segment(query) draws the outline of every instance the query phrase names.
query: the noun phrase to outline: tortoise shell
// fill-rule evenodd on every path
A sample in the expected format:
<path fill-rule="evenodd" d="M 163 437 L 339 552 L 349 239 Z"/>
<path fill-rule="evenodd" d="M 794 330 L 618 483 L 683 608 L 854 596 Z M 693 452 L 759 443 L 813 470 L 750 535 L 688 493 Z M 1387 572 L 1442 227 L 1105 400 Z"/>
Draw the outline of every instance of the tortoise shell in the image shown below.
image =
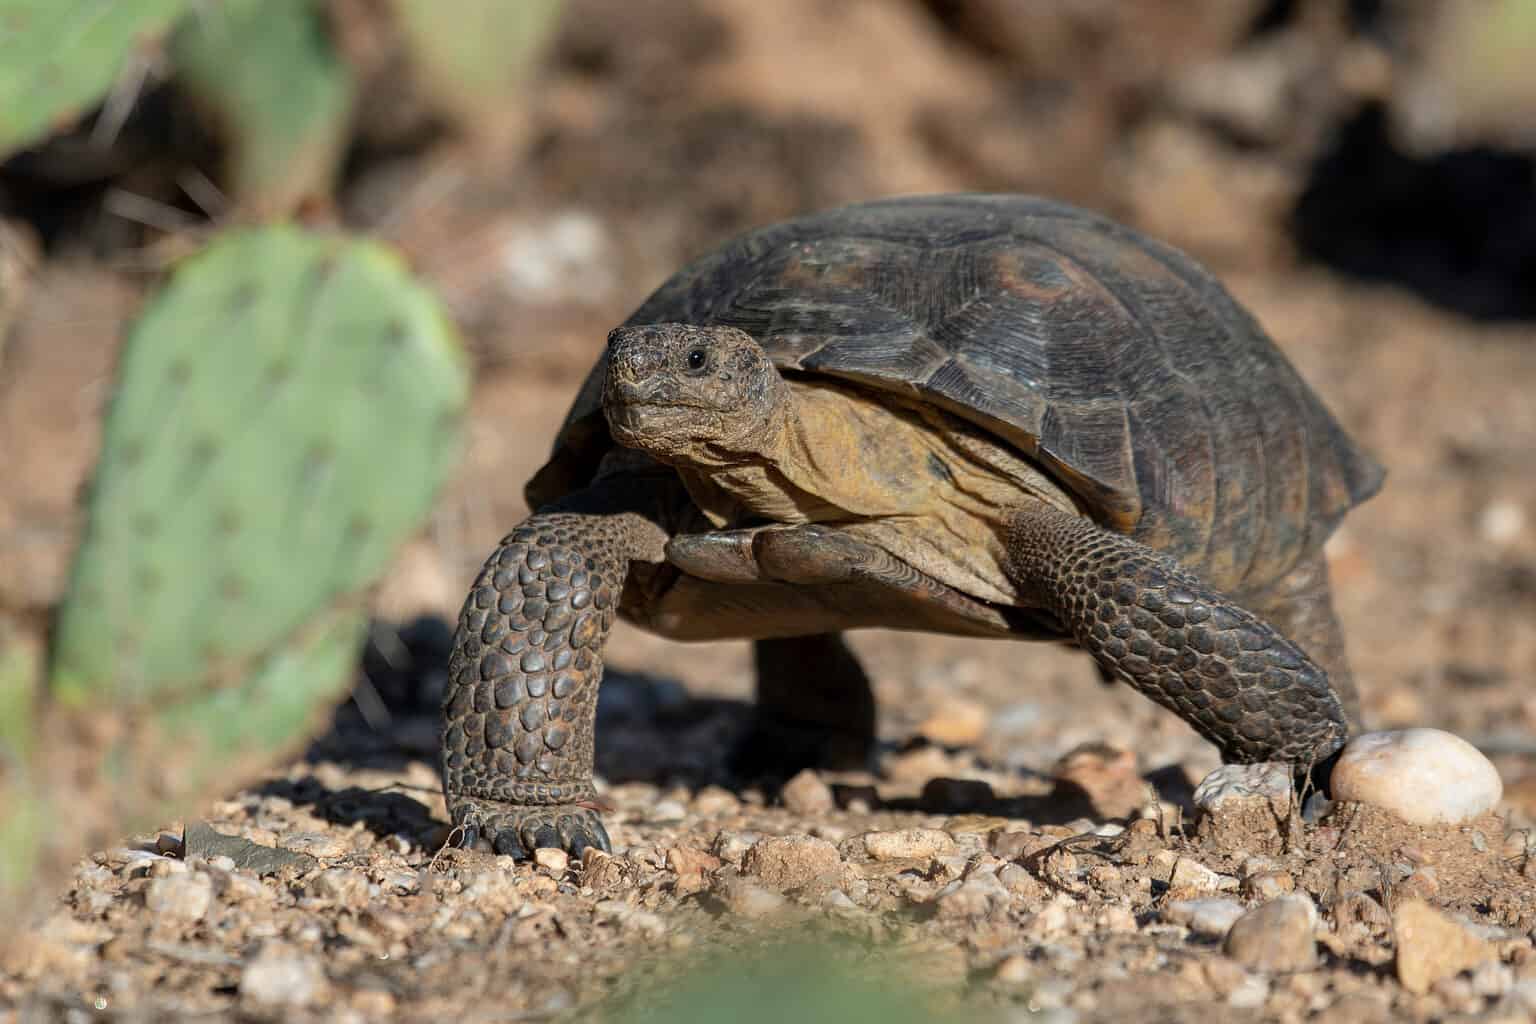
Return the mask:
<path fill-rule="evenodd" d="M 829 376 L 932 403 L 1005 439 L 1050 474 L 1099 522 L 1173 556 L 1217 586 L 1237 593 L 1265 588 L 1319 548 L 1345 513 L 1379 489 L 1383 470 L 1355 445 L 1260 327 L 1212 276 L 1184 254 L 1103 217 L 1048 199 L 1007 195 L 949 195 L 895 198 L 847 206 L 754 230 L 703 256 L 670 278 L 635 311 L 628 324 L 675 322 L 734 325 L 756 338 L 784 373 Z M 612 442 L 601 412 L 602 357 L 575 400 L 548 465 L 527 485 L 531 508 L 585 485 Z"/>

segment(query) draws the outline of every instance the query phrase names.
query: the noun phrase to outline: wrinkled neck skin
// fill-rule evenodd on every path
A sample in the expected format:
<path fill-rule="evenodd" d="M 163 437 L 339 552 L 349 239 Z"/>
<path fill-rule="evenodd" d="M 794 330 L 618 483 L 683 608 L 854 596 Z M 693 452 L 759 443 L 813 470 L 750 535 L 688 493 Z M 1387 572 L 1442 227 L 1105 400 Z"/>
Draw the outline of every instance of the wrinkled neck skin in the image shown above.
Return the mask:
<path fill-rule="evenodd" d="M 663 433 L 647 438 L 646 449 L 657 459 L 680 468 L 692 468 L 708 471 L 755 465 L 772 465 L 784 457 L 796 416 L 796 397 L 784 380 L 775 373 L 771 382 L 765 382 L 765 390 L 739 408 L 724 412 L 691 407 L 687 410 L 696 421 L 694 429 Z"/>

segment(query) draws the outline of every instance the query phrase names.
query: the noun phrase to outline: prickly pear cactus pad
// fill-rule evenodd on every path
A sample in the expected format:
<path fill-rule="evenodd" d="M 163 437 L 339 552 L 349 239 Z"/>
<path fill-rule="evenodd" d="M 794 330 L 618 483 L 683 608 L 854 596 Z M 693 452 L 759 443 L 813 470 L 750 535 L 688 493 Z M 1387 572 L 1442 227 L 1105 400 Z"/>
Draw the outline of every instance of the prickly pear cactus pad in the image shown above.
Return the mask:
<path fill-rule="evenodd" d="M 308 196 L 326 193 L 342 151 L 355 90 L 350 70 L 334 48 L 325 27 L 323 5 L 312 0 L 227 0 L 197 9 L 179 25 L 168 46 L 181 87 L 210 115 L 227 147 L 223 184 L 247 215 L 258 219 L 287 213 Z"/>
<path fill-rule="evenodd" d="M 566 0 L 521 0 L 517 4 L 498 0 L 457 0 L 451 16 L 445 16 L 441 0 L 393 0 L 392 7 L 404 47 L 433 106 L 468 130 L 482 132 L 507 116 L 508 107 L 532 72 L 557 27 Z"/>
<path fill-rule="evenodd" d="M 170 28 L 188 5 L 186 0 L 0 0 L 0 158 L 34 143 L 100 101 L 114 84 L 136 47 L 147 44 Z"/>
<path fill-rule="evenodd" d="M 281 748 L 300 738 L 305 721 L 351 679 L 361 629 L 360 592 L 381 573 L 402 540 L 418 528 L 458 455 L 468 382 L 462 351 L 432 297 L 381 247 L 281 227 L 232 233 L 183 265 L 135 323 L 126 344 L 90 498 L 89 520 L 57 626 L 51 684 L 59 703 L 89 709 L 152 709 L 160 729 L 230 747 Z"/>

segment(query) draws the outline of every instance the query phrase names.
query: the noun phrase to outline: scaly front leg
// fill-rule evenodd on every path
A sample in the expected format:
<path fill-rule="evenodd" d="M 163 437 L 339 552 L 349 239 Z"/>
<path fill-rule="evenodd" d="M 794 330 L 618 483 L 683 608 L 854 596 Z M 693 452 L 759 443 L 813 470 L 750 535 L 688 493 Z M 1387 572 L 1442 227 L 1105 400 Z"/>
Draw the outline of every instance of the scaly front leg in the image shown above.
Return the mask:
<path fill-rule="evenodd" d="M 596 811 L 592 781 L 595 709 L 603 670 L 602 653 L 632 561 L 659 562 L 666 534 L 651 518 L 632 512 L 584 511 L 612 507 L 613 486 L 589 492 L 531 516 L 506 537 L 484 565 L 463 607 L 450 660 L 442 723 L 442 766 L 448 810 L 465 846 L 487 843 L 495 852 L 521 858 L 540 847 L 562 848 L 577 856 L 589 846 L 608 851 L 611 843 Z"/>
<path fill-rule="evenodd" d="M 1238 762 L 1287 761 L 1305 770 L 1328 759 L 1348 738 L 1345 709 L 1323 670 L 1269 624 L 1212 589 L 1171 558 L 1077 516 L 1042 505 L 1017 512 L 1007 536 L 1011 575 L 1022 592 L 1034 595 L 1107 672 L 1124 679 L 1158 703 L 1174 711 L 1219 748 L 1225 760 Z"/>

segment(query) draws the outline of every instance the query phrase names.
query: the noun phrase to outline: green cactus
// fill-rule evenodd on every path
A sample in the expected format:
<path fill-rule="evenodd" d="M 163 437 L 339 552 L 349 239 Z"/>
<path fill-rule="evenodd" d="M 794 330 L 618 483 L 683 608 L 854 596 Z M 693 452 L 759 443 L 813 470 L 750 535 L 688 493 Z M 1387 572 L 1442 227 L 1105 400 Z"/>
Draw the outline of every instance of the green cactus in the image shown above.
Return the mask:
<path fill-rule="evenodd" d="M 99 102 L 115 82 L 135 48 L 159 37 L 180 17 L 189 0 L 0 0 L 0 159 L 37 142 Z"/>
<path fill-rule="evenodd" d="M 41 849 L 46 828 L 44 803 L 37 789 L 32 760 L 35 750 L 39 669 L 38 646 L 19 628 L 0 614 L 0 905 L 18 893 Z"/>
<path fill-rule="evenodd" d="M 462 351 L 432 298 L 380 247 L 285 228 L 232 231 L 182 267 L 137 321 L 126 344 L 90 499 L 89 520 L 57 625 L 50 683 L 57 704 L 84 710 L 127 708 L 145 713 L 157 743 L 173 741 L 190 785 L 248 752 L 265 757 L 301 738 L 305 724 L 349 683 L 364 623 L 359 597 L 421 522 L 457 457 L 469 382 Z"/>
<path fill-rule="evenodd" d="M 355 92 L 351 71 L 332 46 L 319 5 L 312 0 L 223 0 L 219 4 L 194 13 L 181 24 L 171 39 L 170 52 L 179 83 L 211 116 L 228 149 L 223 181 L 244 214 L 254 219 L 284 215 L 308 197 L 327 193 L 342 154 Z"/>
<path fill-rule="evenodd" d="M 523 0 L 514 4 L 499 0 L 458 0 L 450 5 L 437 0 L 393 0 L 393 10 L 418 78 L 434 107 L 470 131 L 486 131 L 505 119 L 525 81 L 558 24 L 565 0 Z"/>
<path fill-rule="evenodd" d="M 591 1016 L 608 1024 L 672 1024 L 728 1020 L 742 1024 L 764 1024 L 788 1020 L 803 1024 L 950 1024 L 962 1020 L 979 1024 L 1000 1021 L 1002 1016 L 975 1006 L 957 1007 L 951 993 L 926 978 L 920 956 L 891 945 L 852 941 L 813 925 L 792 930 L 768 928 L 752 935 L 751 951 L 690 953 L 687 958 L 664 958 L 652 968 L 650 980 L 601 1006 Z"/>
<path fill-rule="evenodd" d="M 1489 0 L 1480 4 L 1444 4 L 1430 9 L 1434 16 L 1428 23 L 1427 51 L 1419 74 L 1434 85 L 1438 103 L 1449 108 L 1455 117 L 1441 119 L 1443 125 L 1455 134 L 1439 141 L 1452 145 L 1498 144 L 1528 149 L 1536 139 L 1533 115 L 1536 111 L 1536 69 L 1530 58 L 1536 43 L 1536 5 L 1527 0 Z"/>

